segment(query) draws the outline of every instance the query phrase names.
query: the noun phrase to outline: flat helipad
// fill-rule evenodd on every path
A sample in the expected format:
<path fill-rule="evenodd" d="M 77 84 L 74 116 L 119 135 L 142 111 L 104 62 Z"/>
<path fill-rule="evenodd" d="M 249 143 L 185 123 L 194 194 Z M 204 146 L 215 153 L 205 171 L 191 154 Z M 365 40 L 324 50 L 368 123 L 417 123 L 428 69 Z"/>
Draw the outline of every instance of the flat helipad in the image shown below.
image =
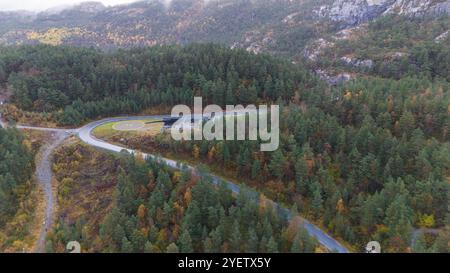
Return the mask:
<path fill-rule="evenodd" d="M 144 129 L 145 125 L 146 125 L 145 122 L 141 121 L 122 121 L 115 124 L 114 124 L 112 128 L 115 130 L 120 131 L 136 131 Z"/>

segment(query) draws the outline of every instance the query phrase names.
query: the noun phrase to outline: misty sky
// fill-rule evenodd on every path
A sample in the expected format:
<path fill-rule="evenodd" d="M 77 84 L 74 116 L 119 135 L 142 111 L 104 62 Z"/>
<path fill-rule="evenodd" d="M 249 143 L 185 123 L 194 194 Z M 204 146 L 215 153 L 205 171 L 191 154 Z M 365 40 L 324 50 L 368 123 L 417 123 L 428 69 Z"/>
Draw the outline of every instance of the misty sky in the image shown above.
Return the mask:
<path fill-rule="evenodd" d="M 60 6 L 77 4 L 82 2 L 86 2 L 86 0 L 0 0 L 0 11 L 11 10 L 20 10 L 41 11 L 50 8 Z M 101 2 L 106 5 L 114 5 L 135 2 L 138 0 L 96 0 L 94 1 Z"/>

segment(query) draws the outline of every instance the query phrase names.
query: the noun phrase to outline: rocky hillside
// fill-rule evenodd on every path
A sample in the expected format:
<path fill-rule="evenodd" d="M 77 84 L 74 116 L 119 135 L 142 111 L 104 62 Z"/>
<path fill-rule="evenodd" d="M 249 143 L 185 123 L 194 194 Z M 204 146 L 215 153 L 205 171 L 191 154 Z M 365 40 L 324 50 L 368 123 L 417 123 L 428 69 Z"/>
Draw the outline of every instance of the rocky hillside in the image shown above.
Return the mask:
<path fill-rule="evenodd" d="M 450 1 L 440 0 L 337 0 L 330 4 L 321 6 L 313 11 L 319 16 L 327 18 L 346 26 L 354 26 L 377 18 L 383 15 L 392 14 L 406 15 L 415 17 L 428 15 L 435 17 L 450 12 Z"/>
<path fill-rule="evenodd" d="M 407 36 L 406 41 L 428 41 L 435 40 L 444 45 L 448 40 L 450 25 L 448 18 L 450 11 L 450 0 L 208 0 L 173 0 L 169 3 L 162 0 L 149 0 L 126 5 L 107 7 L 95 2 L 86 2 L 73 7 L 57 8 L 36 14 L 23 12 L 0 13 L 0 44 L 31 44 L 42 43 L 56 45 L 62 44 L 99 47 L 103 49 L 124 48 L 162 44 L 184 44 L 194 42 L 215 42 L 227 44 L 232 47 L 244 48 L 255 53 L 266 52 L 285 56 L 297 62 L 305 57 L 315 65 L 319 74 L 325 75 L 323 59 L 332 57 L 332 62 L 364 70 L 372 68 L 379 57 L 379 52 L 367 52 L 361 56 L 356 54 L 358 50 L 369 45 L 354 43 L 361 40 L 372 45 L 372 40 L 368 39 L 371 28 L 369 22 L 378 21 L 382 18 L 395 16 L 403 19 L 390 22 L 402 25 L 413 20 L 424 34 L 419 37 L 408 30 L 396 30 L 400 35 Z M 390 56 L 403 56 L 409 49 L 397 47 L 384 52 Z M 386 24 L 381 27 L 383 31 L 389 34 L 398 26 Z M 353 50 L 342 50 L 342 44 L 354 46 Z M 339 77 L 344 80 L 351 77 L 350 73 L 344 74 L 340 73 Z M 329 51 L 342 54 L 330 56 Z M 385 37 L 378 37 L 380 44 Z M 340 71 L 333 71 L 334 75 Z"/>

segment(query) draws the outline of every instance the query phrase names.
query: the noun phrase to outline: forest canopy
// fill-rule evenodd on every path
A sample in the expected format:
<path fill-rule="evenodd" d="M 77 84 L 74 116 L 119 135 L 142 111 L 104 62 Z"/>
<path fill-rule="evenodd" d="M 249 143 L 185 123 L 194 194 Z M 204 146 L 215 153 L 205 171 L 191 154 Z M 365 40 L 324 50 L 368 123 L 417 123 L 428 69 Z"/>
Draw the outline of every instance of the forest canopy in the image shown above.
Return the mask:
<path fill-rule="evenodd" d="M 89 226 L 90 219 L 84 217 L 73 219 L 62 218 L 48 238 L 47 251 L 64 251 L 67 239 L 77 239 L 81 244 L 84 251 L 134 253 L 189 253 L 193 252 L 238 253 L 315 252 L 319 246 L 317 240 L 310 236 L 300 221 L 288 221 L 287 217 L 262 200 L 258 196 L 246 189 L 236 196 L 231 191 L 225 184 L 214 186 L 207 174 L 195 175 L 187 169 L 176 171 L 160 163 L 150 159 L 146 161 L 129 156 L 121 162 L 111 209 L 104 215 L 98 227 Z"/>
<path fill-rule="evenodd" d="M 87 119 L 117 114 L 136 113 L 152 106 L 171 106 L 179 103 L 192 104 L 193 95 L 202 96 L 205 103 L 213 102 L 220 105 L 241 103 L 246 104 L 261 101 L 275 101 L 280 97 L 287 100 L 295 95 L 295 91 L 314 84 L 316 80 L 304 67 L 292 64 L 287 61 L 264 55 L 254 55 L 242 50 L 232 50 L 218 45 L 207 44 L 182 47 L 175 46 L 155 47 L 131 50 L 120 50 L 113 53 L 104 53 L 93 49 L 43 46 L 26 46 L 14 48 L 0 48 L 0 82 L 12 85 L 14 103 L 23 110 L 28 111 L 52 113 L 61 125 L 78 125 Z"/>
<path fill-rule="evenodd" d="M 34 169 L 34 165 L 33 156 L 30 145 L 18 131 L 14 129 L 6 129 L 0 128 L 0 229 L 11 218 L 18 209 L 19 203 L 20 187 L 30 180 Z"/>
<path fill-rule="evenodd" d="M 134 143 L 135 147 L 188 156 L 226 171 L 276 201 L 297 207 L 300 213 L 320 223 L 330 232 L 354 246 L 364 246 L 369 239 L 379 241 L 386 252 L 410 251 L 413 232 L 421 228 L 445 229 L 449 222 L 450 134 L 450 84 L 447 76 L 434 73 L 447 68 L 448 52 L 440 46 L 424 45 L 408 58 L 417 58 L 417 65 L 403 73 L 385 74 L 377 72 L 336 87 L 330 87 L 316 77 L 303 66 L 265 55 L 257 55 L 216 45 L 162 46 L 105 53 L 93 49 L 43 46 L 28 46 L 0 49 L 0 81 L 11 86 L 13 103 L 24 111 L 46 113 L 63 125 L 77 126 L 88 120 L 110 115 L 138 113 L 145 109 L 182 103 L 190 105 L 194 95 L 202 96 L 205 103 L 227 104 L 276 103 L 281 106 L 280 149 L 269 154 L 259 151 L 259 143 L 247 141 L 214 141 L 176 142 L 164 136 L 138 138 Z M 111 243 L 111 251 L 142 250 L 143 245 L 133 246 L 129 241 L 139 223 L 135 218 L 138 207 L 132 197 L 121 198 L 121 194 L 136 194 L 128 180 L 144 183 L 150 178 L 143 176 L 141 181 L 123 174 L 118 187 L 131 187 L 118 192 L 116 206 L 105 223 L 103 239 Z M 166 173 L 153 171 L 156 185 L 146 185 L 157 197 L 146 196 L 141 200 L 148 210 L 146 217 L 158 231 L 172 232 L 162 211 L 151 211 L 155 202 L 169 213 L 175 186 Z M 210 237 L 219 224 L 202 223 L 201 227 L 188 227 L 196 241 Z M 448 232 L 434 241 L 418 246 L 424 251 L 444 251 L 441 242 L 447 240 Z M 149 248 L 158 252 L 167 251 L 168 245 L 151 236 Z M 129 223 L 133 228 L 121 231 L 115 236 L 113 222 Z M 231 205 L 214 208 L 223 211 L 222 218 L 227 219 L 234 211 Z M 244 233 L 245 223 L 239 222 L 232 227 Z M 193 251 L 205 251 L 204 246 L 193 244 Z M 188 217 L 171 222 L 182 226 Z M 176 235 L 169 242 L 181 246 Z M 196 213 L 204 209 L 201 204 L 192 210 Z M 278 250 L 285 251 L 290 248 L 279 245 Z M 274 241 L 281 236 L 273 231 Z M 188 243 L 188 235 L 179 234 Z M 269 233 L 264 237 L 270 241 Z"/>

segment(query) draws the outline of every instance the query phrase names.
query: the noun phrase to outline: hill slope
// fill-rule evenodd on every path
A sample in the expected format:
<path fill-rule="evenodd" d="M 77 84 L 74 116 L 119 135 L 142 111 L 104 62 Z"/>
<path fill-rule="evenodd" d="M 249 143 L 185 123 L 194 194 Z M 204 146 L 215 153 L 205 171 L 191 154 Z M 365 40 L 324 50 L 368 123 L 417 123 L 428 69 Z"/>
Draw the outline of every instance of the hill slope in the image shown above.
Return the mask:
<path fill-rule="evenodd" d="M 0 42 L 4 44 L 31 43 L 65 44 L 89 46 L 96 46 L 104 48 L 127 47 L 174 43 L 186 43 L 202 41 L 219 42 L 246 48 L 253 51 L 268 51 L 283 52 L 288 51 L 292 53 L 304 46 L 306 42 L 327 33 L 334 33 L 339 30 L 355 26 L 377 18 L 386 14 L 400 14 L 414 17 L 423 16 L 435 17 L 450 12 L 450 1 L 428 0 L 405 1 L 401 0 L 321 0 L 317 1 L 307 0 L 264 0 L 260 1 L 242 0 L 173 0 L 169 6 L 158 0 L 152 0 L 105 8 L 101 3 L 87 2 L 73 7 L 60 10 L 51 10 L 36 14 L 20 12 L 0 13 Z"/>

